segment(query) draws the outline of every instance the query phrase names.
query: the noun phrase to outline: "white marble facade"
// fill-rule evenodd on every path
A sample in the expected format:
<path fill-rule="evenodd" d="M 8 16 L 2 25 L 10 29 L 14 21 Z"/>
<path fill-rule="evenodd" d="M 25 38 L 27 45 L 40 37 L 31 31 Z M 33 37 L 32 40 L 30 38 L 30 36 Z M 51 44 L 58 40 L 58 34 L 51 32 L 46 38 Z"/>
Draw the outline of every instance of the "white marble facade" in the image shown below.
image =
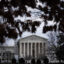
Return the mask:
<path fill-rule="evenodd" d="M 47 46 L 47 39 L 34 35 L 33 35 L 26 37 L 19 40 L 19 57 L 28 58 L 26 57 L 37 58 L 41 57 L 41 56 L 46 54 Z"/>

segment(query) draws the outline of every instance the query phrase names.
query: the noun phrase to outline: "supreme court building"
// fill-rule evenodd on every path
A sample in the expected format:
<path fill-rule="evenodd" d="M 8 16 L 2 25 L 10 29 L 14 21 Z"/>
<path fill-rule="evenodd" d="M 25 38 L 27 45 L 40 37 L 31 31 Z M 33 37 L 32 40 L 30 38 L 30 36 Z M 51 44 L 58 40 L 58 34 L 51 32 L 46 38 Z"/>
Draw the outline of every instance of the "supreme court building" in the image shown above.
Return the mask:
<path fill-rule="evenodd" d="M 53 59 L 55 63 L 56 59 L 54 60 L 55 56 L 56 58 L 55 54 L 54 49 L 49 47 L 48 44 L 49 46 L 48 40 L 45 38 L 43 38 L 39 36 L 35 35 L 32 35 L 24 38 L 20 38 L 22 39 L 18 40 L 17 44 L 14 46 L 0 46 L 0 57 L 1 61 L 11 60 L 13 57 L 18 58 L 16 59 L 23 58 L 27 60 L 31 60 L 33 58 L 38 59 L 39 58 L 43 58 L 41 57 L 47 56 L 51 62 L 52 60 L 53 62 Z"/>
<path fill-rule="evenodd" d="M 30 59 L 33 58 L 37 59 L 38 58 L 43 57 L 41 56 L 46 55 L 47 51 L 48 47 L 47 49 L 48 44 L 47 41 L 48 43 L 47 39 L 43 38 L 39 36 L 33 35 L 20 39 L 18 43 L 19 43 L 19 48 L 18 49 L 19 53 L 19 57 L 23 58 L 21 57 L 26 58 L 28 59 L 29 57 Z"/>

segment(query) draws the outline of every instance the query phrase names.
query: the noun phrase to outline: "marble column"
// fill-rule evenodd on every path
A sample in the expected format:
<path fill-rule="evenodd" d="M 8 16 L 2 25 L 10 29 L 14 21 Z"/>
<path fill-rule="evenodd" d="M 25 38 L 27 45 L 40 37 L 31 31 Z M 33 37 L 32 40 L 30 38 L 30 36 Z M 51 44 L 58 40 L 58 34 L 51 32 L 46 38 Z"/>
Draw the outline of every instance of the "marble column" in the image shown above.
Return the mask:
<path fill-rule="evenodd" d="M 22 44 L 24 43 L 21 43 L 20 50 L 20 56 L 23 57 L 23 52 L 22 54 L 23 50 Z"/>
<path fill-rule="evenodd" d="M 40 54 L 40 43 L 38 43 L 38 52 L 39 50 L 38 57 Z"/>
<path fill-rule="evenodd" d="M 22 43 L 20 44 L 19 53 L 19 57 L 21 57 L 22 51 Z"/>
<path fill-rule="evenodd" d="M 36 57 L 36 42 L 35 44 L 35 59 Z"/>
<path fill-rule="evenodd" d="M 24 58 L 25 56 L 25 42 L 24 44 Z"/>
<path fill-rule="evenodd" d="M 43 42 L 42 45 L 42 56 L 44 51 L 43 50 Z"/>
<path fill-rule="evenodd" d="M 39 49 L 39 45 L 40 44 L 36 43 L 36 55 L 38 59 Z"/>
<path fill-rule="evenodd" d="M 27 57 L 28 55 L 28 42 L 27 44 Z"/>
<path fill-rule="evenodd" d="M 31 44 L 31 57 L 32 55 L 32 42 Z"/>
<path fill-rule="evenodd" d="M 28 48 L 27 47 L 28 50 L 28 57 L 29 55 L 29 42 L 27 46 Z"/>

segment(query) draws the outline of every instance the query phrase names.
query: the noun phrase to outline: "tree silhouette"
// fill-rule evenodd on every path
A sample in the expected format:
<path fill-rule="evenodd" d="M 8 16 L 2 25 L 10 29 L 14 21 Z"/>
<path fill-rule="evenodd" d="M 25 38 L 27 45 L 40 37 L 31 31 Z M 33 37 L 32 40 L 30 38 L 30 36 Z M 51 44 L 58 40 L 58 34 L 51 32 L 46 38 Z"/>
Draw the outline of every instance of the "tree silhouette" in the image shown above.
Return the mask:
<path fill-rule="evenodd" d="M 56 31 L 58 22 L 59 24 L 59 29 L 57 30 L 64 32 L 64 21 L 63 23 L 64 19 L 64 1 L 60 0 L 38 0 L 41 2 L 43 3 L 41 4 L 46 3 L 46 6 L 43 7 L 39 5 L 40 6 L 36 7 L 37 1 L 37 0 L 36 1 L 34 0 L 29 1 L 31 0 L 1 0 L 0 3 L 0 17 L 2 17 L 2 19 L 0 21 L 0 36 L 1 34 L 0 39 L 0 43 L 4 43 L 5 41 L 5 37 L 16 39 L 19 34 L 21 36 L 24 31 L 28 31 L 34 33 L 35 33 L 37 28 L 35 27 L 37 27 L 41 24 L 40 23 L 39 21 L 35 21 L 29 20 L 29 23 L 28 21 L 27 23 L 28 20 L 27 20 L 24 22 L 17 20 L 13 19 L 19 16 L 22 16 L 22 18 L 24 14 L 25 15 L 28 17 L 31 17 L 31 12 L 32 11 L 28 12 L 27 11 L 26 5 L 32 8 L 33 9 L 37 9 L 45 13 L 40 15 L 42 16 L 39 16 L 43 19 L 44 19 L 45 24 L 43 28 L 43 32 L 45 33 L 49 31 L 53 31 L 52 30 Z M 54 22 L 56 22 L 56 25 L 52 26 L 47 26 L 49 20 L 51 22 L 54 18 Z M 22 30 L 20 30 L 20 29 L 21 26 Z M 20 24 L 20 28 L 19 26 L 20 23 L 21 25 Z M 31 26 L 31 30 L 30 28 Z M 18 29 L 18 33 L 17 31 Z"/>
<path fill-rule="evenodd" d="M 24 58 L 20 58 L 19 60 L 19 64 L 25 64 L 25 62 Z"/>
<path fill-rule="evenodd" d="M 58 45 L 56 52 L 56 56 L 60 63 L 62 59 L 64 62 L 64 34 L 62 33 L 61 32 L 59 36 L 57 36 L 58 38 L 58 43 L 57 41 Z"/>
<path fill-rule="evenodd" d="M 64 31 L 63 29 L 64 29 L 64 23 L 63 23 L 64 19 L 63 18 L 64 18 L 64 5 L 63 5 L 64 4 L 64 1 L 60 1 L 60 0 L 51 0 L 51 1 L 50 0 L 40 0 L 42 3 L 47 3 L 47 6 L 43 8 L 40 7 L 41 10 L 44 11 L 45 14 L 45 16 L 43 15 L 44 18 L 46 22 L 47 20 L 53 20 L 53 17 L 55 19 L 54 21 L 58 23 L 58 22 L 60 22 L 59 29 L 60 31 Z M 49 30 L 47 30 L 47 27 L 45 26 L 44 28 L 46 28 L 46 31 L 49 31 Z M 46 16 L 48 14 L 48 16 Z M 45 30 L 45 29 L 43 31 Z M 49 28 L 49 27 L 48 27 Z M 54 28 L 55 29 L 55 28 Z"/>
<path fill-rule="evenodd" d="M 45 56 L 43 60 L 44 64 L 48 64 L 49 63 L 49 59 Z"/>
<path fill-rule="evenodd" d="M 39 59 L 37 59 L 37 63 L 35 64 L 41 64 L 41 60 Z"/>
<path fill-rule="evenodd" d="M 14 58 L 12 58 L 12 64 L 16 64 L 16 59 Z"/>
<path fill-rule="evenodd" d="M 32 59 L 31 62 L 31 64 L 35 64 L 35 59 Z"/>

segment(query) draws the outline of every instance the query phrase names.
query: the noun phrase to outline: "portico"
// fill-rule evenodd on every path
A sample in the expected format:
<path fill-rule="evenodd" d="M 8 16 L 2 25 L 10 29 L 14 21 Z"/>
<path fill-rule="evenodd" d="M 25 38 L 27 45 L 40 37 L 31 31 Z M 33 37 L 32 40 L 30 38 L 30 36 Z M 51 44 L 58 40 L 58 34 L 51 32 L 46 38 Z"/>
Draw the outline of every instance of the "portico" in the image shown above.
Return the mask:
<path fill-rule="evenodd" d="M 32 56 L 30 57 L 35 57 L 35 58 L 40 55 L 43 54 L 43 50 L 42 52 L 43 48 L 43 43 L 32 43 L 28 42 L 30 43 L 23 42 L 25 43 L 21 43 L 21 48 L 20 53 L 22 53 L 23 57 Z"/>
<path fill-rule="evenodd" d="M 27 58 L 28 57 L 35 58 L 39 58 L 43 55 L 45 55 L 46 51 L 45 53 L 46 45 L 46 39 L 42 38 L 38 36 L 32 35 L 33 36 L 29 36 L 24 38 L 20 40 L 20 45 L 19 43 L 20 49 L 19 47 L 20 54 L 19 52 L 20 57 Z"/>

